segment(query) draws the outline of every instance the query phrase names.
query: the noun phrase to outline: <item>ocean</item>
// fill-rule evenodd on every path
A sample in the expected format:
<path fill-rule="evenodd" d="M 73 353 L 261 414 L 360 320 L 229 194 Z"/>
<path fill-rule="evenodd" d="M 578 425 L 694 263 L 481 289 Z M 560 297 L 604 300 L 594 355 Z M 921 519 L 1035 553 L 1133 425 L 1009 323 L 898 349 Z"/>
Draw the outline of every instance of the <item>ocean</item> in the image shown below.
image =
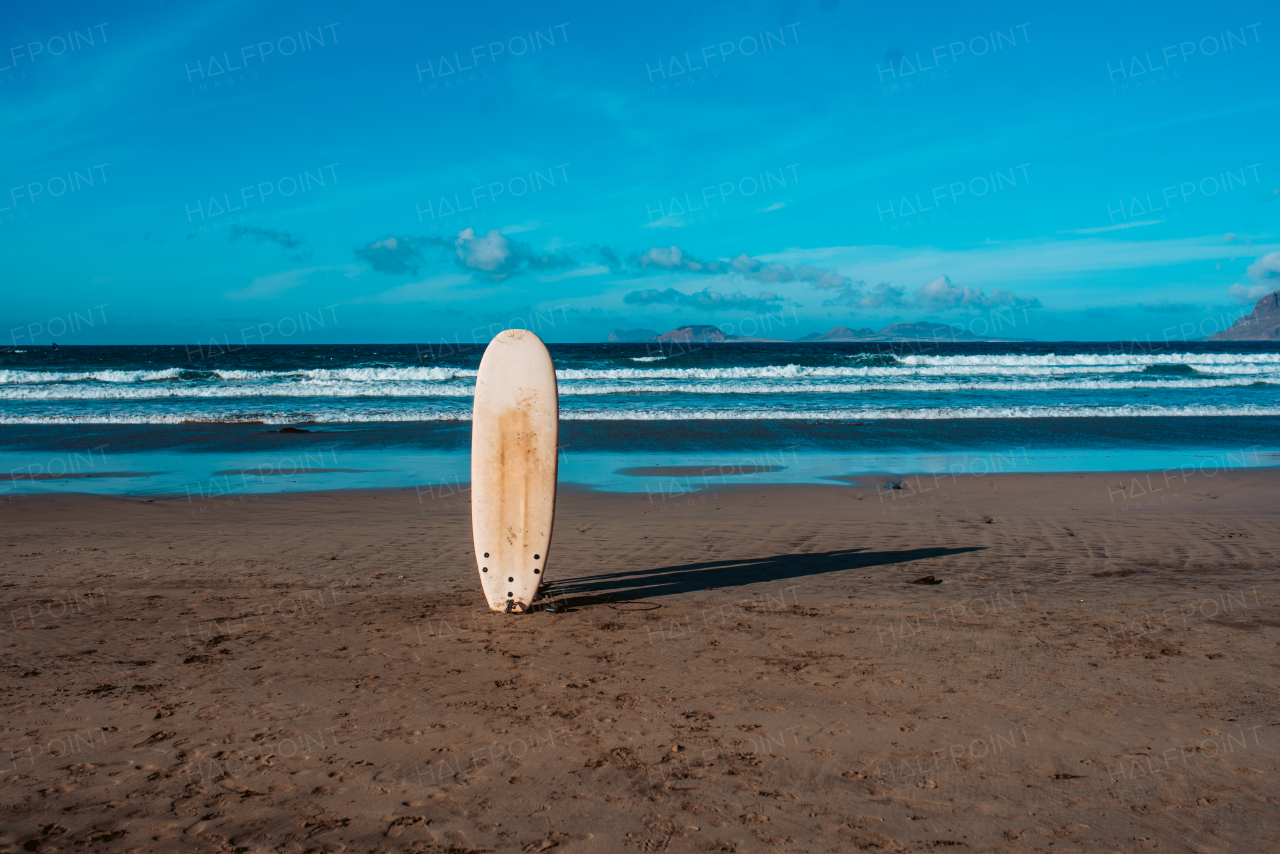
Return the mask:
<path fill-rule="evenodd" d="M 1280 445 L 1280 344 L 1231 342 L 1115 343 L 1032 342 L 909 343 L 551 344 L 561 395 L 562 480 L 596 488 L 637 489 L 648 475 L 617 474 L 666 466 L 716 466 L 722 482 L 807 482 L 935 471 L 981 459 L 1020 471 L 1158 469 L 1213 455 L 1270 466 Z M 0 480 L 10 493 L 59 489 L 190 495 L 191 483 L 256 470 L 261 490 L 411 485 L 443 479 L 465 482 L 471 397 L 483 345 L 307 345 L 274 347 L 76 346 L 0 351 Z M 82 461 L 100 455 L 94 468 Z"/>

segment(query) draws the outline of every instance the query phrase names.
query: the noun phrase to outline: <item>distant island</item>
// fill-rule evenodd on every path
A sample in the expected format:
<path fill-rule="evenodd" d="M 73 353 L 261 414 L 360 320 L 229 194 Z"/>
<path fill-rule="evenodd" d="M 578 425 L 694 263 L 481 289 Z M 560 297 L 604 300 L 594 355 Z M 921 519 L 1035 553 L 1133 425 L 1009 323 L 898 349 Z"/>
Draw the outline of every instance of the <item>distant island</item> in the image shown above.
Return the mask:
<path fill-rule="evenodd" d="M 811 333 L 800 338 L 797 342 L 908 342 L 1001 341 L 1026 341 L 1034 339 L 976 335 L 960 327 L 928 322 L 894 323 L 877 332 L 868 327 L 855 330 L 842 326 L 835 327 L 826 333 Z M 761 342 L 792 343 L 787 339 L 765 338 L 726 334 L 715 325 L 685 325 L 662 334 L 647 329 L 615 330 L 607 337 L 609 342 L 654 343 L 755 343 Z"/>
<path fill-rule="evenodd" d="M 797 341 L 842 341 L 871 341 L 875 342 L 896 341 L 920 341 L 933 342 L 956 341 L 1027 341 L 1035 339 L 979 335 L 957 326 L 926 322 L 902 322 L 889 325 L 877 332 L 868 327 L 853 330 L 839 325 L 824 334 L 812 333 L 802 337 Z"/>
<path fill-rule="evenodd" d="M 660 334 L 655 330 L 639 328 L 630 330 L 615 330 L 611 332 L 606 340 L 611 343 L 626 342 L 641 342 L 651 340 Z"/>
<path fill-rule="evenodd" d="M 1230 328 L 1217 332 L 1207 339 L 1214 341 L 1280 341 L 1280 290 L 1269 294 L 1258 300 L 1250 314 L 1239 319 Z"/>

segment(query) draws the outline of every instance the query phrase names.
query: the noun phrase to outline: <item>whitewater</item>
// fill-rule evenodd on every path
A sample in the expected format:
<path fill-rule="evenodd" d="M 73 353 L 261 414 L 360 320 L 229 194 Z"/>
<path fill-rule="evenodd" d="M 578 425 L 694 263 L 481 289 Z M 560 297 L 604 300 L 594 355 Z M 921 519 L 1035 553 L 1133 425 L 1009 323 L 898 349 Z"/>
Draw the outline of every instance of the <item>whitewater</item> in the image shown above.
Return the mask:
<path fill-rule="evenodd" d="M 1269 344 L 1180 342 L 1159 347 L 1127 348 L 1121 345 L 1006 343 L 978 345 L 699 345 L 660 349 L 653 345 L 552 345 L 565 421 L 888 420 L 1255 416 L 1280 414 L 1280 347 Z M 411 345 L 318 345 L 245 350 L 205 360 L 187 360 L 181 347 L 67 347 L 57 351 L 0 351 L 0 424 L 196 424 L 249 422 L 275 425 L 459 421 L 467 418 L 482 346 L 441 353 Z"/>

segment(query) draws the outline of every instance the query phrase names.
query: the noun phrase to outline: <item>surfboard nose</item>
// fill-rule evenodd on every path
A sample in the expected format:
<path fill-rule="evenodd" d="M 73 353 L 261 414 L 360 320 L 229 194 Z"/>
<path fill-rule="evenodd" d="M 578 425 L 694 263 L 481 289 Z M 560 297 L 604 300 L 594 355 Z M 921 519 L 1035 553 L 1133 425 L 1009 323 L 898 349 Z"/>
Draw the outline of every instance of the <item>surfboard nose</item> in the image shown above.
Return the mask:
<path fill-rule="evenodd" d="M 531 336 L 541 344 L 541 340 L 533 333 L 527 330 L 513 328 L 504 330 L 496 335 L 490 342 L 490 346 L 496 343 L 512 343 L 525 341 L 526 337 Z"/>

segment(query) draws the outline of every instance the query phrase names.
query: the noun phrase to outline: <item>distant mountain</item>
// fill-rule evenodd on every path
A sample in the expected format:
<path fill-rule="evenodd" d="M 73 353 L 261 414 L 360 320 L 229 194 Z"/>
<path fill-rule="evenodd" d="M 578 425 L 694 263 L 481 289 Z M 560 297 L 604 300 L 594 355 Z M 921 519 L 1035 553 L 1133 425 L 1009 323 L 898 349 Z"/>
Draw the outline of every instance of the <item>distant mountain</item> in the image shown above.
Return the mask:
<path fill-rule="evenodd" d="M 661 335 L 657 335 L 647 340 L 653 343 L 744 343 L 781 341 L 782 339 L 755 338 L 735 335 L 727 335 L 714 325 L 685 325 L 677 328 Z"/>
<path fill-rule="evenodd" d="M 831 341 L 860 339 L 868 336 L 875 335 L 875 331 L 868 327 L 865 327 L 855 331 L 843 326 L 837 326 L 825 334 L 811 333 L 797 340 L 802 341 Z"/>
<path fill-rule="evenodd" d="M 1280 290 L 1263 297 L 1257 301 L 1252 312 L 1236 321 L 1230 328 L 1215 333 L 1208 340 L 1226 340 L 1243 341 L 1256 340 L 1273 341 L 1280 340 Z"/>
<path fill-rule="evenodd" d="M 968 331 L 961 327 L 938 323 L 916 322 L 891 324 L 880 331 L 870 340 L 901 341 L 915 341 L 919 340 L 934 341 L 1010 341 L 1027 339 L 979 335 Z"/>
<path fill-rule="evenodd" d="M 974 334 L 960 327 L 939 323 L 921 322 L 905 323 L 892 324 L 877 332 L 867 328 L 853 330 L 839 325 L 823 335 L 813 333 L 798 340 L 803 341 L 853 341 L 892 342 L 914 341 L 933 342 L 972 341 L 1023 341 L 1032 339 L 987 336 Z"/>
<path fill-rule="evenodd" d="M 1026 341 L 1035 339 L 997 337 L 974 334 L 960 327 L 928 322 L 892 324 L 877 332 L 868 327 L 855 330 L 842 326 L 835 327 L 825 334 L 811 333 L 798 339 L 799 342 L 908 342 L 1001 341 Z M 715 325 L 684 325 L 660 335 L 649 330 L 641 329 L 625 331 L 616 329 L 609 337 L 608 341 L 642 341 L 646 343 L 731 343 L 781 342 L 785 339 L 757 338 L 725 334 Z M 643 334 L 648 337 L 634 337 Z"/>
<path fill-rule="evenodd" d="M 609 342 L 636 342 L 649 340 L 657 337 L 659 333 L 654 330 L 638 328 L 630 330 L 620 330 L 616 329 L 611 332 L 606 340 Z"/>
<path fill-rule="evenodd" d="M 720 329 L 713 325 L 686 325 L 663 334 L 654 336 L 651 340 L 655 342 L 666 343 L 723 343 L 727 338 Z"/>

